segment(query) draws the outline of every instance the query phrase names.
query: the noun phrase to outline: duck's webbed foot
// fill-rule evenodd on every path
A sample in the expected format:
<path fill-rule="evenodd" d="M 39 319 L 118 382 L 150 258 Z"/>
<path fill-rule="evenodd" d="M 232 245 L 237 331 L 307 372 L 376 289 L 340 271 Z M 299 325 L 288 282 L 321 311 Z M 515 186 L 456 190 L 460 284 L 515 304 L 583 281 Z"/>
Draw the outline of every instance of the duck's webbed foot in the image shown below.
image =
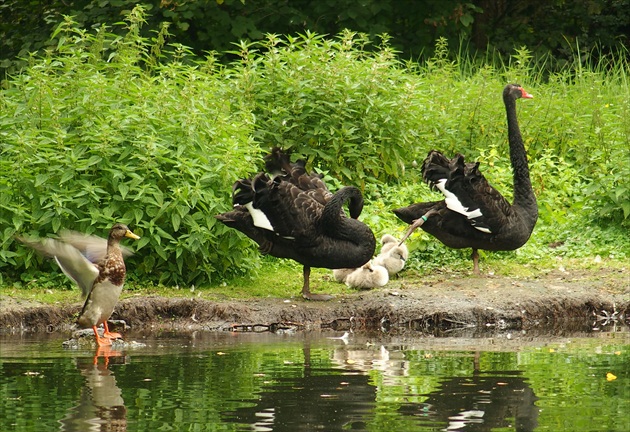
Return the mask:
<path fill-rule="evenodd" d="M 114 332 L 110 332 L 109 328 L 108 327 L 107 321 L 106 320 L 103 324 L 104 326 L 104 330 L 103 337 L 109 339 L 122 339 L 122 335 L 120 333 Z"/>
<path fill-rule="evenodd" d="M 101 337 L 98 333 L 97 327 L 93 326 L 92 328 L 94 333 L 97 346 L 99 347 L 112 345 L 112 340 L 106 337 Z"/>

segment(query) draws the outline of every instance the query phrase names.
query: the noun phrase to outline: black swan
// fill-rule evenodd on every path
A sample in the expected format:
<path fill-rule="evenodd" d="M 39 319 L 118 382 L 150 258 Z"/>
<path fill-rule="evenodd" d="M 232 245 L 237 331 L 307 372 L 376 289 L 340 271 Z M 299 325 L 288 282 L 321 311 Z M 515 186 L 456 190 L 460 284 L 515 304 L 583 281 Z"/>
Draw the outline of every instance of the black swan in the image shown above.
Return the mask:
<path fill-rule="evenodd" d="M 310 293 L 309 279 L 311 267 L 320 267 L 329 269 L 359 267 L 369 261 L 375 250 L 375 237 L 368 226 L 357 220 L 363 208 L 363 198 L 358 188 L 350 186 L 343 187 L 334 194 L 329 191 L 320 176 L 306 173 L 304 161 L 289 163 L 289 157 L 279 149 L 274 149 L 267 160 L 267 169 L 273 166 L 280 173 L 273 178 L 262 171 L 251 180 L 247 179 L 238 180 L 233 187 L 233 210 L 216 216 L 223 223 L 242 232 L 257 243 L 261 253 L 295 260 L 303 265 L 303 278 L 302 297 L 311 300 L 328 300 L 333 296 Z M 348 202 L 350 218 L 344 214 L 343 207 Z"/>
<path fill-rule="evenodd" d="M 398 217 L 411 225 L 402 242 L 418 227 L 434 236 L 448 247 L 457 248 L 472 248 L 473 270 L 475 274 L 479 274 L 478 249 L 494 251 L 514 250 L 522 246 L 528 241 L 538 218 L 538 209 L 530 178 L 527 158 L 518 123 L 516 111 L 516 100 L 520 98 L 533 98 L 519 84 L 509 84 L 504 88 L 503 97 L 507 115 L 508 137 L 514 185 L 513 203 L 510 205 L 506 199 L 490 185 L 478 169 L 479 163 L 465 163 L 463 155 L 459 154 L 450 160 L 435 150 L 430 151 L 422 166 L 423 179 L 434 189 L 440 190 L 445 196 L 444 200 L 433 202 L 419 203 L 393 210 Z"/>
<path fill-rule="evenodd" d="M 117 223 L 110 230 L 107 241 L 101 237 L 87 236 L 74 232 L 62 232 L 58 239 L 31 240 L 23 238 L 17 238 L 22 242 L 46 255 L 54 258 L 62 271 L 80 287 L 86 299 L 82 310 L 77 321 L 78 325 L 83 328 L 93 328 L 98 347 L 112 345 L 112 340 L 123 337 L 118 333 L 109 332 L 107 321 L 111 315 L 122 291 L 126 274 L 126 269 L 120 242 L 125 237 L 139 239 L 126 225 Z M 102 323 L 104 327 L 103 337 L 99 336 L 97 328 Z"/>

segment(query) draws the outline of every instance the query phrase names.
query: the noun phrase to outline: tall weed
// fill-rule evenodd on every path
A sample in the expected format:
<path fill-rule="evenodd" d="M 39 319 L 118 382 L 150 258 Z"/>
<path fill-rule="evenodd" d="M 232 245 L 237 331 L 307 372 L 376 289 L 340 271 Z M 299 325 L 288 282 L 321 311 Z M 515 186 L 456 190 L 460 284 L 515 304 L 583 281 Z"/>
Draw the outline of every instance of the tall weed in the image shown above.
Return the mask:
<path fill-rule="evenodd" d="M 630 225 L 630 95 L 625 54 L 592 63 L 586 57 L 551 74 L 524 49 L 518 49 L 507 64 L 490 54 L 481 59 L 458 55 L 445 38 L 437 41 L 434 57 L 422 65 L 399 61 L 384 34 L 376 46 L 364 35 L 347 31 L 332 38 L 310 33 L 294 36 L 268 35 L 264 42 L 238 44 L 234 50 L 239 60 L 221 67 L 211 53 L 204 59 L 193 58 L 185 46 L 167 43 L 167 25 L 151 41 L 138 36 L 143 20 L 142 8 L 136 8 L 127 18 L 128 35 L 118 38 L 102 27 L 94 31 L 78 29 L 69 18 L 56 31 L 60 44 L 41 58 L 30 58 L 28 67 L 8 81 L 0 93 L 0 278 L 31 280 L 41 267 L 41 259 L 15 242 L 14 234 L 49 235 L 65 227 L 103 236 L 114 221 L 126 222 L 142 236 L 130 261 L 131 277 L 170 284 L 209 284 L 254 271 L 262 265 L 253 243 L 242 235 L 215 222 L 214 215 L 229 208 L 232 182 L 261 168 L 261 155 L 272 146 L 281 146 L 307 159 L 310 167 L 323 173 L 333 190 L 346 183 L 361 186 L 368 201 L 362 217 L 379 235 L 388 232 L 400 235 L 405 228 L 390 210 L 417 201 L 439 198 L 421 182 L 418 167 L 431 148 L 477 160 L 490 182 L 509 198 L 512 190 L 505 112 L 500 93 L 507 82 L 520 82 L 536 99 L 519 101 L 518 114 L 540 209 L 539 238 L 536 232 L 520 256 L 539 256 L 552 232 L 585 225 Z M 450 252 L 422 233 L 410 241 L 428 267 L 462 258 L 462 251 Z"/>
<path fill-rule="evenodd" d="M 64 34 L 56 51 L 15 77 L 9 88 L 2 93 L 0 127 L 2 146 L 0 193 L 2 240 L 0 265 L 3 273 L 29 277 L 29 271 L 40 259 L 13 241 L 14 234 L 46 235 L 68 228 L 104 236 L 114 221 L 125 222 L 142 237 L 133 247 L 138 251 L 130 261 L 135 274 L 147 279 L 172 284 L 200 284 L 222 279 L 256 268 L 257 260 L 249 260 L 255 253 L 241 236 L 225 235 L 227 229 L 216 221 L 214 215 L 229 208 L 231 186 L 234 180 L 249 173 L 259 160 L 259 151 L 252 139 L 253 116 L 233 98 L 221 72 L 209 74 L 176 61 L 163 64 L 153 62 L 151 72 L 146 69 L 152 46 L 134 32 L 137 25 L 131 15 L 127 38 L 119 39 L 101 29 L 95 35 L 76 29 L 68 21 L 59 30 Z"/>

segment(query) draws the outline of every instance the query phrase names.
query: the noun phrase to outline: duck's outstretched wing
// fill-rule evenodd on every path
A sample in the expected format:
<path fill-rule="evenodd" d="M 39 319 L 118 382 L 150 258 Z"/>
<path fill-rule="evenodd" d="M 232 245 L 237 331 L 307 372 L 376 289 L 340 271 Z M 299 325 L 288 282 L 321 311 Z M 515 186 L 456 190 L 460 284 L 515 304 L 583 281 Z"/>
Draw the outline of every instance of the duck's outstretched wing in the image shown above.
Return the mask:
<path fill-rule="evenodd" d="M 18 237 L 19 241 L 47 256 L 54 258 L 57 263 L 66 276 L 75 282 L 80 288 L 84 297 L 88 296 L 92 288 L 93 284 L 99 273 L 98 267 L 84 256 L 79 249 L 68 243 L 54 239 L 33 240 L 22 237 Z"/>
<path fill-rule="evenodd" d="M 107 239 L 96 236 L 86 235 L 79 232 L 68 230 L 62 230 L 59 234 L 59 239 L 62 241 L 71 245 L 80 251 L 87 259 L 93 263 L 99 263 L 104 259 L 107 253 Z M 133 251 L 130 248 L 120 245 L 124 258 L 133 255 Z"/>

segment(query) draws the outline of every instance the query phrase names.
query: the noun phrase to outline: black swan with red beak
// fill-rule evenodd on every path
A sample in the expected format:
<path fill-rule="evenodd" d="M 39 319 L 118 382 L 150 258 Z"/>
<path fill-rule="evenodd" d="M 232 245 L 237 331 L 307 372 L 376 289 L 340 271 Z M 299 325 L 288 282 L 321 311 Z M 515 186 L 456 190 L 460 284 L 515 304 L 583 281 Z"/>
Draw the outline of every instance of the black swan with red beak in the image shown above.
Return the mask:
<path fill-rule="evenodd" d="M 368 226 L 357 220 L 363 208 L 363 197 L 357 187 L 345 186 L 332 195 L 319 175 L 306 173 L 304 161 L 290 163 L 287 154 L 276 148 L 266 159 L 267 170 L 277 172 L 273 177 L 263 172 L 257 174 L 252 180 L 246 179 L 238 180 L 233 187 L 233 210 L 216 216 L 223 223 L 242 232 L 257 243 L 261 253 L 295 260 L 303 265 L 303 278 L 302 297 L 311 300 L 328 300 L 333 296 L 311 293 L 309 282 L 311 266 L 331 269 L 360 267 L 372 258 L 376 243 L 374 235 Z M 347 202 L 350 216 L 346 216 L 343 207 Z"/>
<path fill-rule="evenodd" d="M 402 242 L 418 227 L 435 237 L 448 247 L 455 248 L 472 248 L 473 270 L 475 274 L 479 274 L 478 249 L 494 251 L 514 250 L 522 246 L 528 241 L 538 218 L 538 208 L 530 179 L 527 157 L 518 123 L 516 111 L 516 100 L 520 98 L 533 98 L 519 84 L 509 84 L 504 88 L 503 97 L 507 115 L 508 138 L 514 185 L 513 204 L 509 203 L 497 190 L 492 187 L 478 169 L 479 163 L 466 163 L 460 153 L 450 160 L 436 150 L 430 151 L 422 166 L 423 179 L 434 189 L 441 191 L 446 199 L 440 201 L 419 203 L 393 210 L 398 217 L 411 225 Z"/>

